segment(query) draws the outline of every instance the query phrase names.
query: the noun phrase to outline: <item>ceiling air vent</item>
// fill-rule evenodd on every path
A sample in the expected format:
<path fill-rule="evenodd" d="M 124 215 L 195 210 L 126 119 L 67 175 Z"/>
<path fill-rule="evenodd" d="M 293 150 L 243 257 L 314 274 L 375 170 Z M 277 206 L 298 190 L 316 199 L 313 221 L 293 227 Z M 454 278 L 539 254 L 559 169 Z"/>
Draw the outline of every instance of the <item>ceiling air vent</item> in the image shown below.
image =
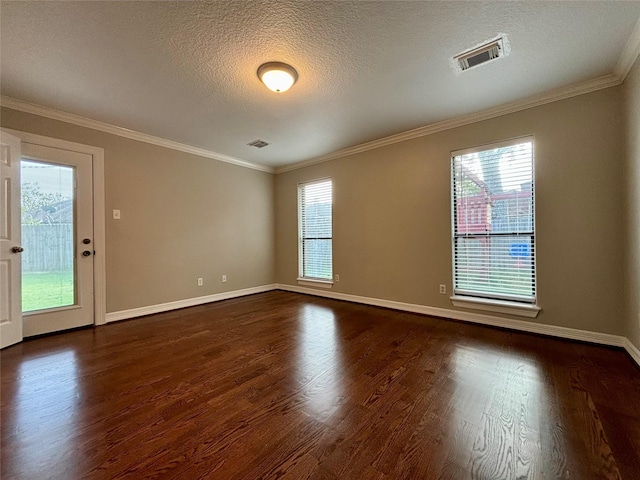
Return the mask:
<path fill-rule="evenodd" d="M 460 69 L 464 71 L 476 66 L 480 65 L 495 59 L 505 56 L 505 53 L 502 36 L 473 49 L 462 53 L 454 57 Z"/>
<path fill-rule="evenodd" d="M 262 148 L 268 146 L 269 144 L 263 140 L 258 139 L 246 144 L 257 148 Z"/>

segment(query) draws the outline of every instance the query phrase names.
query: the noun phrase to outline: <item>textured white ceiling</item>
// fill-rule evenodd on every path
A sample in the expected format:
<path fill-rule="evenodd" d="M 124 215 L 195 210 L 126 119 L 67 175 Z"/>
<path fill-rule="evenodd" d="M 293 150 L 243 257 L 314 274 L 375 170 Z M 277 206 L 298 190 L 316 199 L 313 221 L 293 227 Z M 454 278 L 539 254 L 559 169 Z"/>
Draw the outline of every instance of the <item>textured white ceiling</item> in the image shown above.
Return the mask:
<path fill-rule="evenodd" d="M 640 1 L 568 2 L 449 2 L 271 1 L 256 0 L 215 2 L 1 2 L 1 93 L 8 96 L 268 166 L 280 166 L 316 157 L 361 143 L 612 73 L 640 16 Z M 509 57 L 456 75 L 449 62 L 453 56 L 500 33 L 507 34 L 511 49 Z M 256 69 L 266 61 L 283 61 L 296 67 L 300 79 L 288 93 L 276 94 L 266 89 L 257 78 Z M 260 150 L 245 145 L 258 137 L 271 144 Z"/>

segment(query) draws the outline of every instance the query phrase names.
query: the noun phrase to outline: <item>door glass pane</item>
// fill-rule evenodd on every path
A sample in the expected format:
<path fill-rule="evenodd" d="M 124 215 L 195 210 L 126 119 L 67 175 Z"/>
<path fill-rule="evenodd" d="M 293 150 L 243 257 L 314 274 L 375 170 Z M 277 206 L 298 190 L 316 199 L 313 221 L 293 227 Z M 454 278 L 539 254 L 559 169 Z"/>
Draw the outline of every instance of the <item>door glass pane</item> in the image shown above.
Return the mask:
<path fill-rule="evenodd" d="M 21 160 L 21 186 L 22 242 L 24 249 L 22 256 L 22 308 L 23 312 L 75 305 L 74 224 L 74 168 L 30 160 Z"/>

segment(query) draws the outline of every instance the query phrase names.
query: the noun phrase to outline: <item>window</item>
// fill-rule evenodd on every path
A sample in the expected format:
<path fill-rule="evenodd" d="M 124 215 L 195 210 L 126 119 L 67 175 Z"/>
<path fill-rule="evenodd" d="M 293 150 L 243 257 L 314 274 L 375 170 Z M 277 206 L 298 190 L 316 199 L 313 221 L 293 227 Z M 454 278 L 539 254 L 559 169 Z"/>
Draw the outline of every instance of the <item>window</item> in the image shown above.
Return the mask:
<path fill-rule="evenodd" d="M 520 302 L 524 304 L 535 304 L 536 300 L 533 144 L 531 137 L 452 153 L 452 202 L 454 295 L 501 301 Z"/>
<path fill-rule="evenodd" d="M 332 180 L 322 180 L 298 185 L 299 242 L 299 276 L 303 279 L 308 279 L 326 281 L 332 281 Z"/>

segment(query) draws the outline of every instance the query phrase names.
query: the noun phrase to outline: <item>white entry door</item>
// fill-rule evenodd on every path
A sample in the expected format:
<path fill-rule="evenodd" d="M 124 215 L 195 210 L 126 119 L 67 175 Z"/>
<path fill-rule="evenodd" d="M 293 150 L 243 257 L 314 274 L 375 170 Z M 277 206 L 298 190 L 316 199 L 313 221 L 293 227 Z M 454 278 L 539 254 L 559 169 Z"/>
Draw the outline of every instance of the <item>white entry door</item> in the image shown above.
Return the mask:
<path fill-rule="evenodd" d="M 2 131 L 0 135 L 0 270 L 0 349 L 21 341 L 23 337 L 23 330 L 21 310 L 21 257 L 20 200 L 20 139 Z"/>
<path fill-rule="evenodd" d="M 25 337 L 94 324 L 94 261 L 92 156 L 84 153 L 23 142 L 21 156 L 22 248 L 22 312 Z"/>

